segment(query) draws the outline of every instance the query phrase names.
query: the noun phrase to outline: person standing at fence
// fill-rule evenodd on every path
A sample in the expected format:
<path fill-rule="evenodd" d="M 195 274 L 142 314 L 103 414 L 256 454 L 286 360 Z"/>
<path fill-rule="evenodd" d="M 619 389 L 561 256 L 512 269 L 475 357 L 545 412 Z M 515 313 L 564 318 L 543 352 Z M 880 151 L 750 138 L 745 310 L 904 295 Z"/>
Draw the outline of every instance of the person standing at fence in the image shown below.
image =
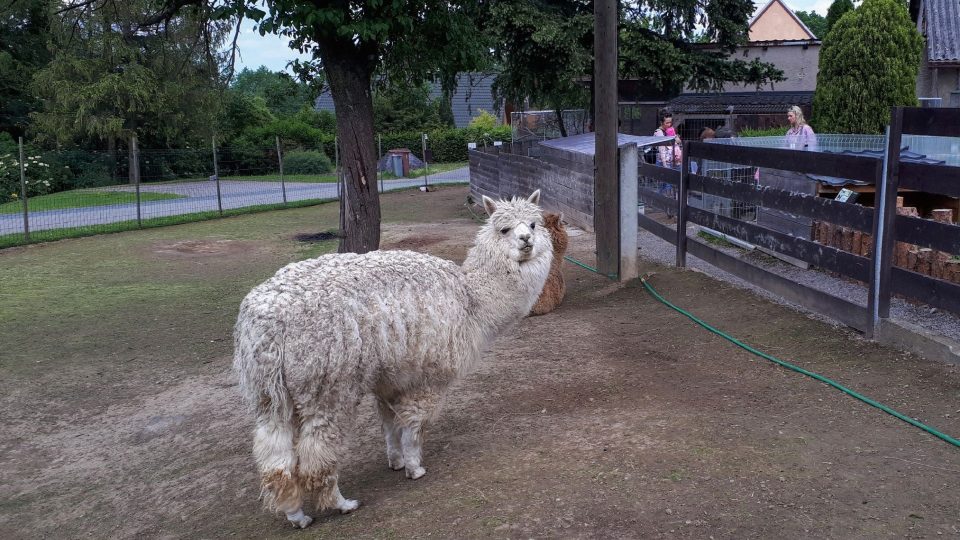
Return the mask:
<path fill-rule="evenodd" d="M 802 110 L 797 106 L 793 106 L 788 109 L 787 117 L 791 127 L 787 130 L 786 139 L 788 147 L 792 149 L 800 149 L 815 150 L 817 146 L 817 139 L 813 130 L 806 122 Z"/>
<path fill-rule="evenodd" d="M 673 168 L 676 166 L 673 146 L 657 146 L 657 164 L 661 166 Z M 660 119 L 660 127 L 654 131 L 654 136 L 668 136 L 667 131 L 673 128 L 672 114 L 666 112 L 661 114 Z"/>

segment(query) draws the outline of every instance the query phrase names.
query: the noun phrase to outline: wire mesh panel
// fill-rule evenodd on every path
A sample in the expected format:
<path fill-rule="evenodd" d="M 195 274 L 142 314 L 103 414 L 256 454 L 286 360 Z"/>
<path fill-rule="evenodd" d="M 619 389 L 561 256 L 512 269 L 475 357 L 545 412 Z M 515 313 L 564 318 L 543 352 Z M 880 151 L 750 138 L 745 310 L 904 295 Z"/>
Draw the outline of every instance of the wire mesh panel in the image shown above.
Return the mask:
<path fill-rule="evenodd" d="M 519 142 L 531 140 L 546 140 L 561 137 L 560 123 L 556 111 L 550 110 L 548 111 L 528 111 L 511 113 L 511 124 L 514 142 Z M 583 109 L 562 110 L 563 125 L 567 136 L 582 134 L 587 132 L 587 115 Z"/>

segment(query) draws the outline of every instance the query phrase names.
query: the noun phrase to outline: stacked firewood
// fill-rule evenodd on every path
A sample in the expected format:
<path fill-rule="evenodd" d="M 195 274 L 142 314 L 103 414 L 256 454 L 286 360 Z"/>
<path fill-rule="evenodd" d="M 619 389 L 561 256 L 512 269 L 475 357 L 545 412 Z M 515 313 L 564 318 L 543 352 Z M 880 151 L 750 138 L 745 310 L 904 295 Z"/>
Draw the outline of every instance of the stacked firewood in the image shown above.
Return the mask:
<path fill-rule="evenodd" d="M 897 242 L 893 255 L 893 264 L 898 267 L 943 280 L 960 283 L 960 260 L 949 253 L 902 242 Z M 825 222 L 814 222 L 813 231 L 814 240 L 822 244 L 830 246 L 865 257 L 871 257 L 873 240 L 870 234 Z M 931 212 L 931 220 L 951 224 L 953 223 L 953 209 L 936 209 Z M 897 214 L 906 216 L 920 217 L 916 207 L 903 207 L 903 197 L 897 197 Z"/>

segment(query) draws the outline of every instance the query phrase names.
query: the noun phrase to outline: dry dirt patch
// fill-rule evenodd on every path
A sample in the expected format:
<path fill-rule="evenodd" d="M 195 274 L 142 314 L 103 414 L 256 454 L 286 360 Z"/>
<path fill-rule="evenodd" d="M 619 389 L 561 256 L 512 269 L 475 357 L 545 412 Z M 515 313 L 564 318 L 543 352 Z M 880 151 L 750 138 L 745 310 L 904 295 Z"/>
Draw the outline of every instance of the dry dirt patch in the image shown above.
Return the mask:
<path fill-rule="evenodd" d="M 41 360 L 35 371 L 4 371 L 0 455 L 0 537 L 240 538 L 816 538 L 957 537 L 960 533 L 960 451 L 798 374 L 784 371 L 725 343 L 656 303 L 637 285 L 617 286 L 572 264 L 565 267 L 569 296 L 555 313 L 522 321 L 496 343 L 477 370 L 459 383 L 428 432 L 425 450 L 426 477 L 414 483 L 386 467 L 379 428 L 370 402 L 364 404 L 340 484 L 364 505 L 348 517 L 324 513 L 308 531 L 294 532 L 282 518 L 260 511 L 250 445 L 250 419 L 239 400 L 230 370 L 229 334 L 239 296 L 298 254 L 289 232 L 317 230 L 316 213 L 301 210 L 282 213 L 275 233 L 262 239 L 230 238 L 260 246 L 248 254 L 209 255 L 210 265 L 193 267 L 149 256 L 145 274 L 179 282 L 205 275 L 226 282 L 206 293 L 157 298 L 145 314 L 137 296 L 124 313 L 147 329 L 134 337 L 116 329 L 96 334 L 96 344 L 45 348 L 38 337 L 31 360 Z M 884 348 L 704 276 L 645 264 L 642 271 L 656 270 L 655 284 L 666 297 L 754 346 L 831 377 L 954 435 L 960 433 L 960 376 L 955 369 Z M 477 227 L 462 207 L 465 189 L 385 196 L 385 245 L 428 240 L 425 251 L 461 261 Z M 45 332 L 61 335 L 92 331 L 93 323 L 66 316 L 49 320 Z M 594 260 L 591 235 L 572 237 L 570 253 L 589 264 Z M 195 227 L 197 242 L 224 239 L 213 223 Z M 238 280 L 224 277 L 224 268 L 246 271 Z M 238 221 L 245 233 L 263 221 Z M 417 223 L 418 204 L 429 217 Z"/>

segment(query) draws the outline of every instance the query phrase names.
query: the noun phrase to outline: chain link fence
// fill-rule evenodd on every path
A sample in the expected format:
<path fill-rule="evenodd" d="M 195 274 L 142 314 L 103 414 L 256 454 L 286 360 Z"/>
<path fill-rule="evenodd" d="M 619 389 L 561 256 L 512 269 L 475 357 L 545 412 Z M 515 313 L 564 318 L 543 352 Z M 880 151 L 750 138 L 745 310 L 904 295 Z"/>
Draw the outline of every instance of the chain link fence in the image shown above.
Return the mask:
<path fill-rule="evenodd" d="M 73 150 L 38 151 L 29 147 L 22 139 L 17 147 L 0 151 L 0 248 L 42 241 L 182 223 L 254 211 L 311 205 L 339 199 L 342 189 L 338 145 L 331 160 L 321 149 L 287 148 L 279 137 L 271 147 L 219 146 L 214 138 L 206 148 L 160 149 L 140 149 L 135 138 L 124 148 L 108 153 Z M 410 151 L 416 166 L 399 171 L 386 166 L 378 167 L 377 190 L 382 191 L 419 187 L 425 190 L 436 184 L 469 182 L 469 170 L 465 163 L 447 164 L 431 163 L 429 140 L 424 136 L 422 147 Z M 381 151 L 381 163 L 393 164 L 390 153 Z"/>

